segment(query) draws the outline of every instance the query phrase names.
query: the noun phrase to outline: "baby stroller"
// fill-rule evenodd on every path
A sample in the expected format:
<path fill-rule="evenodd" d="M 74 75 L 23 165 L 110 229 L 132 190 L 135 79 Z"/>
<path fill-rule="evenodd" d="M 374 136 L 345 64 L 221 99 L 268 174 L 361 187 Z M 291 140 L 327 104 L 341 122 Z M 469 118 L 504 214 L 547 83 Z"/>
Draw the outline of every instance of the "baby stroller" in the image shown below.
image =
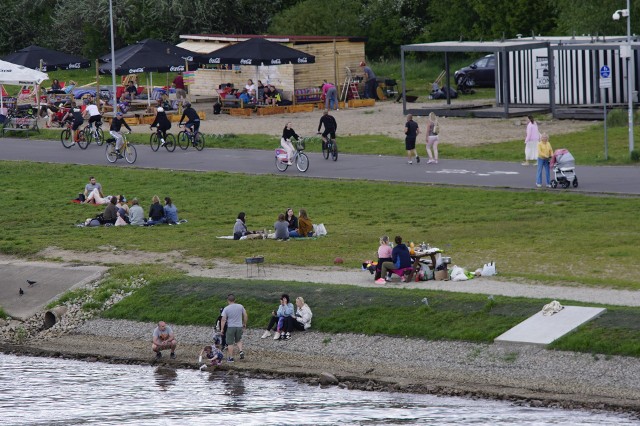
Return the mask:
<path fill-rule="evenodd" d="M 559 149 L 555 151 L 550 164 L 553 169 L 554 177 L 550 183 L 552 188 L 556 188 L 559 184 L 563 188 L 567 188 L 572 184 L 574 188 L 578 188 L 578 180 L 575 171 L 575 160 L 571 153 L 566 149 Z"/>

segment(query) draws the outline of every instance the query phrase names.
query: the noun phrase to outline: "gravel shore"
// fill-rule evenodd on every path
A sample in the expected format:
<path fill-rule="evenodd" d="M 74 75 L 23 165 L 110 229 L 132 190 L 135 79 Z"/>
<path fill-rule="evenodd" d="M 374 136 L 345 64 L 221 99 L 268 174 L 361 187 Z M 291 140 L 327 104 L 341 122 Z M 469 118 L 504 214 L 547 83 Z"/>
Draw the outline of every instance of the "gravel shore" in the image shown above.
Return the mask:
<path fill-rule="evenodd" d="M 640 359 L 614 356 L 610 357 L 546 350 L 538 347 L 482 344 L 346 334 L 328 334 L 311 331 L 295 333 L 290 341 L 277 341 L 259 338 L 264 330 L 249 329 L 243 338 L 246 358 L 221 367 L 257 375 L 299 377 L 314 383 L 323 371 L 332 374 L 339 380 L 339 386 L 369 390 L 400 391 L 504 399 L 534 406 L 581 407 L 640 413 Z M 55 355 L 91 360 L 139 364 L 156 363 L 149 345 L 154 324 L 119 320 L 94 319 L 85 323 L 72 333 L 45 340 L 36 339 L 24 347 L 0 345 L 0 350 L 50 356 Z M 173 326 L 179 342 L 176 361 L 169 360 L 166 353 L 160 362 L 183 368 L 198 368 L 197 356 L 202 346 L 210 341 L 211 327 Z"/>

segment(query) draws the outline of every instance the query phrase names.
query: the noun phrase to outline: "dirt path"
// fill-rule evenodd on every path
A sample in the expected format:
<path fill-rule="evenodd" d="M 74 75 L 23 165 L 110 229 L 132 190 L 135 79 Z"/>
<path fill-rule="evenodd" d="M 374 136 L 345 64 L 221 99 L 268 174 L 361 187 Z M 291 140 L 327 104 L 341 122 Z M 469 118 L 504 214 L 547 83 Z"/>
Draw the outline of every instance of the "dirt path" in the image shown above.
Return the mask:
<path fill-rule="evenodd" d="M 206 111 L 206 118 L 201 125 L 201 132 L 215 134 L 265 134 L 280 136 L 287 122 L 291 121 L 294 129 L 301 135 L 311 135 L 316 133 L 321 112 L 317 110 L 313 112 L 264 116 L 238 117 L 225 114 L 212 115 L 212 104 L 206 103 L 193 104 L 197 110 Z M 441 133 L 441 143 L 447 143 L 459 146 L 472 146 L 481 144 L 501 142 L 520 139 L 524 141 L 526 130 L 526 118 L 501 119 L 450 118 L 443 117 L 439 118 Z M 344 109 L 331 113 L 336 117 L 339 135 L 383 135 L 399 139 L 404 139 L 403 129 L 407 118 L 403 117 L 401 104 L 388 101 L 378 103 L 373 107 Z M 545 119 L 539 123 L 540 130 L 552 135 L 576 132 L 591 126 L 592 122 L 585 121 Z M 423 130 L 426 126 L 426 117 L 417 117 L 417 122 Z"/>

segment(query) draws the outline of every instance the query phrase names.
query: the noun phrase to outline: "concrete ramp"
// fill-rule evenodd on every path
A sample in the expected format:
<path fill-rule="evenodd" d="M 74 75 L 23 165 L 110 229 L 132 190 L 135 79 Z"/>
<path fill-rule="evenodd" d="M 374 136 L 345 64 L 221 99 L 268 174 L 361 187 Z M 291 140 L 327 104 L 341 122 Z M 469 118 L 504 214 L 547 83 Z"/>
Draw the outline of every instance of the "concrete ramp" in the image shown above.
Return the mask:
<path fill-rule="evenodd" d="M 493 342 L 500 343 L 518 343 L 540 345 L 547 345 L 568 333 L 574 330 L 581 325 L 597 317 L 607 310 L 604 308 L 600 308 L 569 306 L 564 306 L 564 309 L 550 316 L 543 316 L 542 310 L 496 338 Z"/>
<path fill-rule="evenodd" d="M 0 304 L 7 314 L 14 318 L 25 320 L 42 309 L 51 301 L 69 289 L 86 284 L 101 277 L 108 268 L 99 266 L 49 263 L 45 262 L 32 262 L 10 259 L 0 259 Z M 26 280 L 37 281 L 31 287 Z M 23 289 L 24 295 L 19 294 L 19 288 Z"/>

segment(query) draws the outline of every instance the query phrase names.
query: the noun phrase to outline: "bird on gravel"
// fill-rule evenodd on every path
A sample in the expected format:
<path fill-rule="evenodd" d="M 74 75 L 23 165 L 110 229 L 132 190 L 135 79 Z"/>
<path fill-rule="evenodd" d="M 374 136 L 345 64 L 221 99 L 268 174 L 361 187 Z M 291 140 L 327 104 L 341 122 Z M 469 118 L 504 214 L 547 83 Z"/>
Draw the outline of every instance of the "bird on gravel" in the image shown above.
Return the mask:
<path fill-rule="evenodd" d="M 28 283 L 30 287 L 34 285 L 32 284 L 36 284 L 38 282 L 31 280 L 27 279 L 26 282 Z"/>
<path fill-rule="evenodd" d="M 22 288 L 19 288 L 19 296 L 25 295 L 24 294 L 24 292 Z"/>

